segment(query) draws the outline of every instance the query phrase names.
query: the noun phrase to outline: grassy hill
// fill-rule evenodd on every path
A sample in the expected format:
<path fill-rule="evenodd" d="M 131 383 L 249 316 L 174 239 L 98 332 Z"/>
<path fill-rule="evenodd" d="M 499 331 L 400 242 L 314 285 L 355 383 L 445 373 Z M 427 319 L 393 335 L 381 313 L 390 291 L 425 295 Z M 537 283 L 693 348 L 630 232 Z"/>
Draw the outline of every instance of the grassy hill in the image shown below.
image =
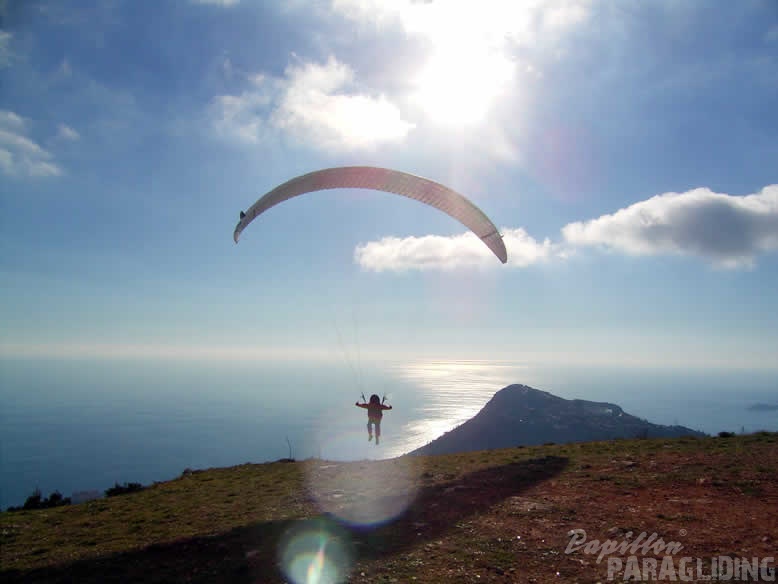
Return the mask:
<path fill-rule="evenodd" d="M 429 443 L 415 450 L 411 454 L 437 455 L 468 451 L 544 444 L 549 442 L 562 443 L 599 441 L 623 438 L 672 438 L 686 436 L 705 437 L 704 433 L 678 425 L 670 426 L 655 424 L 626 413 L 616 404 L 578 399 L 565 399 L 525 385 L 513 384 L 498 391 L 475 416 Z"/>
<path fill-rule="evenodd" d="M 0 514 L 0 582 L 254 582 L 327 581 L 327 574 L 340 574 L 350 582 L 593 582 L 606 579 L 607 562 L 582 549 L 565 554 L 572 529 L 585 529 L 588 539 L 620 541 L 644 531 L 684 545 L 680 555 L 706 559 L 720 555 L 761 558 L 778 555 L 778 434 L 762 433 L 747 436 L 630 440 L 516 448 L 436 456 L 411 456 L 385 461 L 339 463 L 317 460 L 288 463 L 252 464 L 190 473 L 135 493 L 65 507 Z M 335 520 L 347 516 L 352 525 Z"/>

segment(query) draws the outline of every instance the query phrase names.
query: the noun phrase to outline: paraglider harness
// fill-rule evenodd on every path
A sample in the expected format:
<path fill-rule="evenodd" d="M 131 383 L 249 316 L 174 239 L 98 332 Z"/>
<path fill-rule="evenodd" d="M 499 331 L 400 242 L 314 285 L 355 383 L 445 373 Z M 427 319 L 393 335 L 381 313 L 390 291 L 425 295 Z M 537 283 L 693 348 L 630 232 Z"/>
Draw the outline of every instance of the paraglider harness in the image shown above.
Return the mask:
<path fill-rule="evenodd" d="M 362 402 L 364 403 L 368 403 L 365 397 L 363 391 L 361 394 Z M 386 394 L 384 394 L 381 400 L 381 401 L 382 406 L 385 402 L 387 398 Z"/>
<path fill-rule="evenodd" d="M 393 408 L 389 405 L 384 405 L 386 398 L 386 394 L 380 402 L 376 393 L 372 395 L 369 403 L 362 392 L 362 403 L 356 403 L 357 406 L 368 410 L 368 419 L 367 428 L 369 441 L 373 439 L 373 430 L 375 430 L 375 444 L 379 445 L 381 430 L 381 422 L 383 415 L 383 410 Z"/>
<path fill-rule="evenodd" d="M 368 415 L 369 419 L 380 421 L 383 416 L 383 408 L 377 408 L 374 410 L 368 407 Z M 366 399 L 363 392 L 361 394 L 362 404 L 367 405 L 377 405 L 371 400 L 369 403 Z M 386 394 L 384 394 L 380 402 L 380 405 L 383 406 L 387 398 Z"/>
<path fill-rule="evenodd" d="M 370 403 L 374 403 L 372 402 L 368 402 L 365 398 L 365 393 L 364 391 L 360 394 L 362 397 L 362 403 L 365 404 Z M 384 395 L 381 399 L 381 405 L 384 405 L 384 402 L 386 402 L 386 394 L 384 394 Z"/>

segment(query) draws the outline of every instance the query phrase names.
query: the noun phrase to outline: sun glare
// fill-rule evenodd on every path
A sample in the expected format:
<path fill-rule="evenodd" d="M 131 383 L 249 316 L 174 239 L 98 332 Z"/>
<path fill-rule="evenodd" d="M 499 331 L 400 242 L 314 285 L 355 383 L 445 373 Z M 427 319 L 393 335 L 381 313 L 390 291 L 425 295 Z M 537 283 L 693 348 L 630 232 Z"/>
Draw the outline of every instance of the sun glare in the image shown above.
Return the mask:
<path fill-rule="evenodd" d="M 513 65 L 505 56 L 493 51 L 464 46 L 438 47 L 416 78 L 414 100 L 432 120 L 444 124 L 472 125 L 483 120 L 500 94 L 504 92 L 513 74 Z"/>
<path fill-rule="evenodd" d="M 414 102 L 435 122 L 450 125 L 471 125 L 483 121 L 499 96 L 505 93 L 514 75 L 515 64 L 506 56 L 506 38 L 516 23 L 521 23 L 526 11 L 510 2 L 491 2 L 489 10 L 474 2 L 453 0 L 449 2 L 413 3 L 400 13 L 407 31 L 425 36 L 432 51 L 413 80 L 415 88 L 413 94 Z"/>

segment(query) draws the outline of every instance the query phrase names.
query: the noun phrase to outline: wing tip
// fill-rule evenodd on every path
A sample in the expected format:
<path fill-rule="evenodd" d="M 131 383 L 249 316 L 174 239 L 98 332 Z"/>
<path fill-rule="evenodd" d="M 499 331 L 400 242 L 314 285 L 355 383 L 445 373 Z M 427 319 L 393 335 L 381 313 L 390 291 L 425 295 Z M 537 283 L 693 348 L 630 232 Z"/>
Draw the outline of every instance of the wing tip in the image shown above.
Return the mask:
<path fill-rule="evenodd" d="M 237 244 L 239 240 L 242 229 L 241 225 L 245 221 L 246 214 L 242 209 L 239 214 L 239 221 L 235 228 L 233 235 L 234 242 Z"/>

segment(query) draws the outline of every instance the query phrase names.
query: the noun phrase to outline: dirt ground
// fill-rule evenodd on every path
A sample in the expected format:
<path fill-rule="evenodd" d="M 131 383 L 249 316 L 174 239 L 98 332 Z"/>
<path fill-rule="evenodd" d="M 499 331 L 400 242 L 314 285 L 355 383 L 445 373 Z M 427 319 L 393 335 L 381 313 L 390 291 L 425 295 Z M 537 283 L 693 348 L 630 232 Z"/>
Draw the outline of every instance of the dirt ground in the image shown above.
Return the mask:
<path fill-rule="evenodd" d="M 774 581 L 778 554 L 778 435 L 766 434 L 751 437 L 610 442 L 511 449 L 440 457 L 417 457 L 411 465 L 400 460 L 378 463 L 307 463 L 306 488 L 287 499 L 287 506 L 301 510 L 294 518 L 256 522 L 224 531 L 71 562 L 0 571 L 0 581 L 37 582 L 304 582 L 308 584 L 340 581 L 360 583 L 407 582 L 502 582 L 716 581 L 715 569 L 728 581 Z M 369 515 L 379 507 L 385 515 Z"/>

